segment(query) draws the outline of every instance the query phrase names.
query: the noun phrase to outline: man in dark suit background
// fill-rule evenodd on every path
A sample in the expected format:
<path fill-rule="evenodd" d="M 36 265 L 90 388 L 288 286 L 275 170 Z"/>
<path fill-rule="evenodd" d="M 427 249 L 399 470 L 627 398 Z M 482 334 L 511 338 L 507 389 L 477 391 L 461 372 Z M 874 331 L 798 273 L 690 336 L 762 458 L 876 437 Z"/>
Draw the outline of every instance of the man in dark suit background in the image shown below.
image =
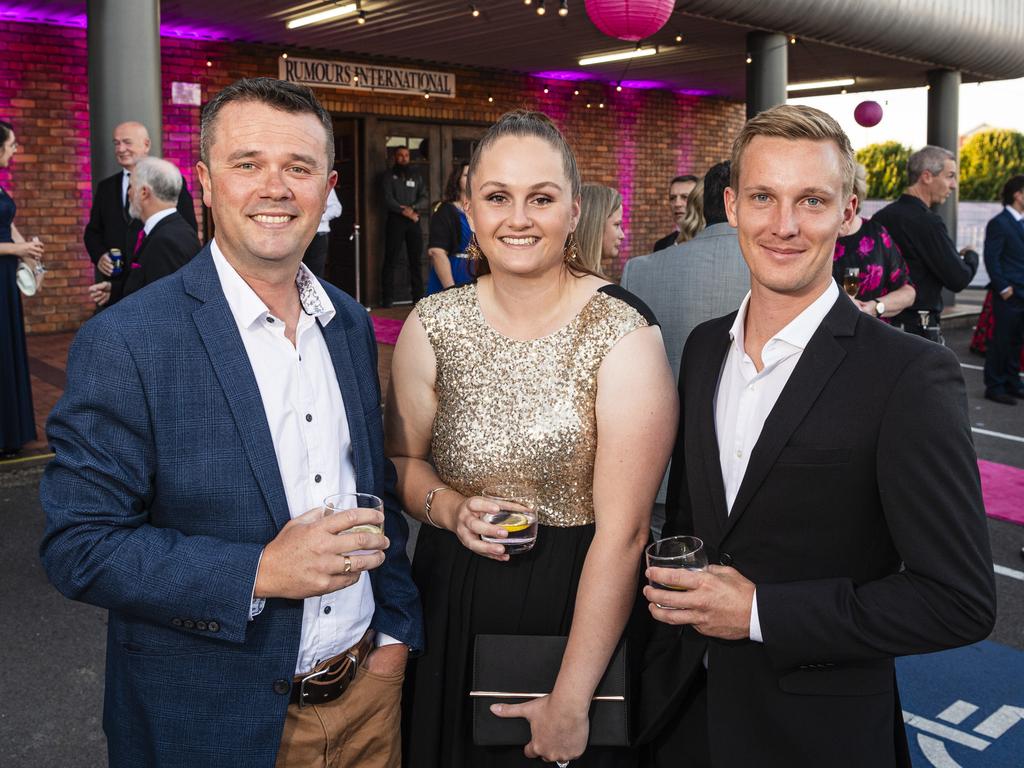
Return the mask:
<path fill-rule="evenodd" d="M 994 623 L 995 597 L 992 564 L 963 384 L 957 359 L 951 351 L 863 315 L 831 279 L 832 254 L 840 225 L 855 215 L 854 160 L 848 139 L 834 119 L 814 108 L 780 105 L 749 120 L 734 145 L 726 207 L 751 274 L 751 290 L 737 313 L 707 322 L 690 333 L 681 370 L 682 418 L 669 486 L 665 535 L 695 534 L 703 540 L 712 565 L 705 571 L 649 569 L 648 578 L 673 589 L 644 588 L 658 630 L 648 654 L 642 715 L 655 766 L 887 768 L 910 765 L 894 671 L 894 657 L 958 646 L 985 638 Z"/>
<path fill-rule="evenodd" d="M 144 224 L 132 252 L 126 258 L 126 278 L 116 283 L 102 281 L 89 288 L 91 298 L 100 306 L 128 295 L 184 266 L 202 248 L 195 230 L 175 209 L 182 184 L 182 175 L 173 164 L 160 158 L 144 157 L 135 164 L 130 191 L 130 214 Z"/>
<path fill-rule="evenodd" d="M 67 386 L 46 427 L 55 454 L 39 488 L 48 523 L 40 553 L 49 577 L 62 594 L 109 610 L 103 721 L 111 766 L 235 766 L 285 768 L 322 764 L 325 754 L 340 768 L 393 768 L 400 764 L 399 701 L 407 653 L 423 647 L 421 611 L 405 550 L 408 530 L 395 495 L 395 469 L 383 454 L 380 392 L 372 324 L 362 306 L 334 287 L 318 281 L 301 263 L 336 180 L 332 120 L 307 87 L 257 77 L 225 87 L 205 106 L 201 120 L 199 178 L 218 225 L 216 237 L 183 268 L 92 318 L 79 332 L 69 354 Z M 327 495 L 355 490 L 376 495 L 384 508 L 353 506 L 327 516 L 322 505 Z"/>
<path fill-rule="evenodd" d="M 1024 399 L 1024 390 L 1019 377 L 1022 342 L 1024 338 L 1024 175 L 1015 175 L 1008 180 L 1002 190 L 1003 211 L 987 223 L 984 249 L 984 262 L 992 285 L 992 303 L 994 326 L 993 336 L 987 347 L 984 375 L 987 399 L 1007 405 L 1015 405 L 1018 399 Z"/>
<path fill-rule="evenodd" d="M 677 229 L 655 242 L 652 251 L 655 252 L 666 249 L 675 244 L 679 234 L 679 228 L 687 211 L 689 198 L 699 180 L 697 176 L 688 174 L 677 176 L 671 180 L 669 190 L 669 205 L 673 218 L 677 225 Z"/>
<path fill-rule="evenodd" d="M 142 222 L 131 217 L 128 193 L 131 174 L 136 162 L 150 152 L 150 139 L 146 127 L 139 122 L 129 121 L 115 127 L 113 137 L 115 156 L 123 170 L 102 180 L 96 185 L 89 220 L 84 231 L 84 240 L 87 251 L 95 267 L 95 276 L 97 281 L 113 277 L 115 283 L 126 279 L 127 262 L 132 254 L 138 233 L 142 228 Z M 197 225 L 192 198 L 186 185 L 182 183 L 177 202 L 177 210 L 195 232 Z M 109 253 L 111 248 L 120 249 L 125 260 L 125 265 L 120 275 L 112 276 L 113 266 Z"/>

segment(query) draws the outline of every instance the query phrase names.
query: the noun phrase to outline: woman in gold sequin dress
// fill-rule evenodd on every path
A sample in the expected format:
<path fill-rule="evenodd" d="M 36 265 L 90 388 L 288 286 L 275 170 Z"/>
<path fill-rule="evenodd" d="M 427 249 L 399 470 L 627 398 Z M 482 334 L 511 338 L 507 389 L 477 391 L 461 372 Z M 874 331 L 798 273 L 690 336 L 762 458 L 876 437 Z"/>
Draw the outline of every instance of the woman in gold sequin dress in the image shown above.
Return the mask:
<path fill-rule="evenodd" d="M 580 180 L 574 157 L 557 128 L 542 114 L 517 111 L 506 115 L 483 137 L 470 165 L 468 214 L 479 246 L 478 282 L 423 299 L 406 322 L 396 347 L 386 411 L 387 452 L 396 465 L 405 509 L 422 521 L 413 571 L 424 600 L 427 651 L 411 665 L 405 696 L 403 761 L 410 768 L 489 768 L 571 760 L 574 767 L 635 765 L 637 755 L 625 749 L 587 747 L 589 706 L 593 692 L 623 634 L 642 626 L 643 605 L 637 601 L 643 548 L 648 539 L 650 510 L 674 440 L 678 401 L 659 330 L 649 311 L 631 294 L 576 266 L 572 234 L 578 220 Z M 524 748 L 484 748 L 473 745 L 468 693 L 474 637 L 482 633 L 570 637 L 553 693 L 500 713 L 529 719 L 533 740 Z M 536 490 L 540 527 L 535 547 L 526 553 L 507 556 L 502 545 L 483 542 L 481 535 L 502 536 L 505 530 L 482 521 L 481 514 L 498 508 L 477 494 L 494 480 L 527 484 Z M 432 493 L 428 519 L 424 501 Z"/>

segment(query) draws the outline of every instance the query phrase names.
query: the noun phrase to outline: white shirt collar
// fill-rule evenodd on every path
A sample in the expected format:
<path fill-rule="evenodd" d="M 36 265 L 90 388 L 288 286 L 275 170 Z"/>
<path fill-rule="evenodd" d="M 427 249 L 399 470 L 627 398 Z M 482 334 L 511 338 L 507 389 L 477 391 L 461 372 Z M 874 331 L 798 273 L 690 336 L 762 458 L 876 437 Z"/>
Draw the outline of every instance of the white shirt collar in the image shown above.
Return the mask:
<path fill-rule="evenodd" d="M 811 338 L 840 295 L 838 287 L 834 280 L 830 280 L 824 292 L 810 305 L 788 324 L 773 336 L 765 345 L 766 351 L 776 339 L 800 350 L 805 349 Z M 730 337 L 739 351 L 744 354 L 744 332 L 745 318 L 751 294 L 749 290 L 742 303 L 729 333 Z"/>
<path fill-rule="evenodd" d="M 150 234 L 155 226 L 161 221 L 176 212 L 176 207 L 172 206 L 151 215 L 146 221 L 143 229 L 146 236 Z"/>
<path fill-rule="evenodd" d="M 1024 219 L 1024 213 L 1019 213 L 1014 207 L 1010 206 L 1004 206 L 1005 208 L 1018 223 Z"/>
<path fill-rule="evenodd" d="M 258 321 L 265 321 L 270 310 L 227 260 L 214 239 L 211 243 L 211 252 L 220 282 L 230 309 L 239 327 L 244 329 L 249 328 Z M 334 318 L 336 311 L 324 288 L 313 274 L 305 265 L 300 263 L 295 282 L 304 312 L 319 321 L 321 326 L 325 326 Z"/>

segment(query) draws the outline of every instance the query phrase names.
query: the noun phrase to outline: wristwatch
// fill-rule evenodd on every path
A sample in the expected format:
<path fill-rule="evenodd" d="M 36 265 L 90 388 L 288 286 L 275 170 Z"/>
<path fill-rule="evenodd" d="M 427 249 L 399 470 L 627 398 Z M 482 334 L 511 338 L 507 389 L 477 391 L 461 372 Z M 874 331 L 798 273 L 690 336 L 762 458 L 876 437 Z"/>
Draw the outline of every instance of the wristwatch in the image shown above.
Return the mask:
<path fill-rule="evenodd" d="M 875 311 L 877 317 L 882 317 L 886 310 L 885 303 L 876 300 Z"/>

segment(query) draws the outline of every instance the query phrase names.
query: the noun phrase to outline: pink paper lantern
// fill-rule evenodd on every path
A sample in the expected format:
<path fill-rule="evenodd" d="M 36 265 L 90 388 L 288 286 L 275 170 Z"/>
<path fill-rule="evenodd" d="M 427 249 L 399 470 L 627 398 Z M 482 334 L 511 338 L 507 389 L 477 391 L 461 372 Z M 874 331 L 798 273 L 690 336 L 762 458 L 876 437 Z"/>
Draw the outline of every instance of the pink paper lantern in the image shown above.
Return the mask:
<path fill-rule="evenodd" d="M 585 5 L 588 16 L 598 29 L 606 35 L 628 41 L 637 41 L 649 37 L 659 31 L 669 19 L 675 4 L 675 0 L 586 0 Z"/>
<path fill-rule="evenodd" d="M 855 107 L 854 115 L 856 122 L 863 127 L 872 127 L 878 124 L 881 120 L 883 116 L 883 111 L 881 105 L 874 101 L 863 101 Z"/>

